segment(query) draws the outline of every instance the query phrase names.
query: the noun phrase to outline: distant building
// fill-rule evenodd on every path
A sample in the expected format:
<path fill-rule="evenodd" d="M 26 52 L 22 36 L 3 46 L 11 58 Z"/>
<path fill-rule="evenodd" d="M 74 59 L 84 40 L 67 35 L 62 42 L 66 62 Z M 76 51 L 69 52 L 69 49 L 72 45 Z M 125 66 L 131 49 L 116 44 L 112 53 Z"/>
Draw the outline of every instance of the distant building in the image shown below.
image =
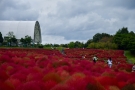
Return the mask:
<path fill-rule="evenodd" d="M 10 31 L 11 33 L 12 31 L 15 36 L 17 40 L 18 38 L 18 42 L 21 38 L 25 38 L 26 35 L 31 36 L 31 37 L 33 41 L 33 43 L 41 43 L 42 42 L 41 33 L 40 25 L 38 21 L 0 21 L 0 31 L 2 34 L 3 38 L 6 37 L 7 37 L 7 35 Z"/>

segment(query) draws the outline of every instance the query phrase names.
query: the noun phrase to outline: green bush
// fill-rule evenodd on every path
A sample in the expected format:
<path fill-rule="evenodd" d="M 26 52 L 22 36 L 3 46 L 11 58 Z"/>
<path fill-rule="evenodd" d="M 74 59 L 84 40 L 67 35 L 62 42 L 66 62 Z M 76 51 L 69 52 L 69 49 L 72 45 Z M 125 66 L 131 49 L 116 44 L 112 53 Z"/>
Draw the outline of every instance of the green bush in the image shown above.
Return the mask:
<path fill-rule="evenodd" d="M 38 48 L 43 48 L 44 46 L 43 45 L 39 45 Z"/>

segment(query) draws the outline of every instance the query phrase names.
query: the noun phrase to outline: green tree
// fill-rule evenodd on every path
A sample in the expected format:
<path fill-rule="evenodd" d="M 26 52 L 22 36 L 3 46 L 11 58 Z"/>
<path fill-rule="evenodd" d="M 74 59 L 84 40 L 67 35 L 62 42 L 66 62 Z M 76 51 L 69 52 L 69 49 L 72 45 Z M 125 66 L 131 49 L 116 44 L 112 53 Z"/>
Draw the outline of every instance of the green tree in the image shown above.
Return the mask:
<path fill-rule="evenodd" d="M 116 33 L 117 34 L 128 34 L 129 32 L 127 27 L 123 27 L 123 28 L 118 30 Z"/>
<path fill-rule="evenodd" d="M 123 27 L 123 28 L 118 30 L 114 36 L 113 38 L 113 42 L 117 44 L 118 45 L 118 49 L 129 50 L 130 50 L 131 53 L 135 54 L 135 33 L 133 31 L 129 32 L 128 29 L 128 28 Z"/>
<path fill-rule="evenodd" d="M 0 46 L 3 42 L 3 39 L 1 31 L 0 34 Z"/>
<path fill-rule="evenodd" d="M 90 39 L 84 44 L 84 48 L 87 48 L 89 44 L 93 42 L 93 41 L 94 40 Z"/>
<path fill-rule="evenodd" d="M 101 49 L 117 49 L 117 44 L 110 42 L 100 42 L 94 43 L 95 42 L 91 43 L 88 45 L 88 48 Z"/>
<path fill-rule="evenodd" d="M 128 33 L 131 35 L 135 35 L 135 33 L 132 31 Z"/>
<path fill-rule="evenodd" d="M 98 33 L 94 35 L 93 38 L 93 42 L 97 42 L 99 41 L 104 37 L 110 37 L 112 36 L 106 33 Z"/>
<path fill-rule="evenodd" d="M 101 42 L 112 42 L 113 38 L 113 36 L 109 37 L 103 37 L 98 41 Z"/>
<path fill-rule="evenodd" d="M 17 47 L 17 40 L 15 36 L 13 34 L 13 37 L 11 39 L 11 43 L 16 44 Z"/>
<path fill-rule="evenodd" d="M 59 47 L 59 44 L 55 44 L 52 46 L 56 47 Z"/>
<path fill-rule="evenodd" d="M 24 45 L 27 46 L 31 44 L 32 40 L 31 36 L 26 35 L 25 38 L 21 38 L 20 41 L 23 45 L 24 47 Z"/>
<path fill-rule="evenodd" d="M 89 44 L 88 47 L 89 48 L 91 48 L 95 49 L 96 47 L 96 43 L 93 42 Z"/>
<path fill-rule="evenodd" d="M 68 44 L 60 44 L 61 48 L 62 47 L 68 48 Z"/>
<path fill-rule="evenodd" d="M 17 45 L 17 40 L 13 32 L 8 32 L 7 35 L 7 40 L 9 44 L 9 46 L 11 46 L 15 44 Z"/>
<path fill-rule="evenodd" d="M 20 41 L 23 45 L 25 42 L 24 43 L 24 38 L 21 38 Z"/>
<path fill-rule="evenodd" d="M 123 28 L 118 30 L 114 36 L 113 38 L 113 42 L 117 44 L 118 45 L 118 49 L 127 50 L 128 49 L 127 46 L 129 42 L 130 38 L 130 36 L 133 36 L 130 34 L 134 34 L 132 33 L 133 32 L 129 33 L 128 29 L 123 27 Z"/>
<path fill-rule="evenodd" d="M 74 42 L 70 42 L 68 45 L 69 48 L 74 48 L 75 47 L 75 43 Z"/>
<path fill-rule="evenodd" d="M 130 34 L 127 45 L 128 51 L 129 49 L 131 53 L 134 54 L 135 54 L 135 35 L 133 35 L 131 36 Z"/>
<path fill-rule="evenodd" d="M 84 46 L 85 45 L 81 42 L 77 41 L 74 43 L 76 45 L 73 47 L 79 48 L 83 48 Z"/>
<path fill-rule="evenodd" d="M 31 36 L 26 35 L 24 39 L 24 44 L 26 44 L 26 46 L 30 45 L 32 41 L 32 40 Z"/>
<path fill-rule="evenodd" d="M 14 33 L 11 31 L 7 33 L 8 37 L 10 38 L 14 37 Z"/>

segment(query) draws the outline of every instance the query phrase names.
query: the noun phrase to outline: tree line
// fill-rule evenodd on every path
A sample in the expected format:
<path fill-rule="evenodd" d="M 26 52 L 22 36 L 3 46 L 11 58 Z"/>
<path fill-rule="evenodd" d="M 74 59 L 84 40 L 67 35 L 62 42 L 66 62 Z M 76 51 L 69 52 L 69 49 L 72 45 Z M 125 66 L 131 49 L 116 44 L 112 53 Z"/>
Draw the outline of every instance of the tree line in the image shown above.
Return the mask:
<path fill-rule="evenodd" d="M 105 33 L 97 33 L 94 35 L 92 39 L 89 39 L 86 43 L 78 42 L 80 41 L 73 42 L 68 43 L 70 44 L 62 44 L 63 47 L 76 48 L 87 48 L 102 49 L 115 49 L 124 50 L 128 50 L 133 54 L 135 54 L 135 33 L 132 31 L 129 32 L 127 27 L 124 27 L 120 29 L 113 35 L 112 35 Z"/>
<path fill-rule="evenodd" d="M 73 42 L 69 42 L 68 44 L 48 44 L 42 45 L 40 46 L 49 47 L 57 47 L 72 48 L 87 48 L 102 49 L 113 49 L 128 50 L 132 53 L 135 54 L 135 33 L 132 31 L 129 32 L 127 27 L 124 27 L 120 29 L 113 35 L 112 35 L 105 33 L 96 33 L 93 37 L 92 39 L 87 40 L 87 42 L 85 43 L 77 41 Z M 24 37 L 26 38 L 22 38 L 21 37 L 20 42 L 25 45 L 30 45 L 32 41 L 31 37 L 27 35 L 27 36 Z M 13 43 L 17 42 L 17 40 L 13 34 L 12 33 L 8 33 L 8 36 L 11 38 L 8 38 L 8 42 L 10 43 L 14 42 Z M 0 34 L 0 46 L 3 42 L 3 39 L 1 31 Z"/>
<path fill-rule="evenodd" d="M 0 45 L 13 46 L 19 46 L 17 45 L 27 46 L 31 44 L 32 40 L 31 36 L 26 35 L 25 37 L 20 39 L 19 42 L 21 43 L 18 43 L 18 39 L 17 41 L 16 37 L 13 32 L 9 32 L 8 31 L 7 36 L 6 35 L 3 39 L 2 34 L 0 31 Z M 4 42 L 4 40 L 5 40 L 5 41 Z"/>

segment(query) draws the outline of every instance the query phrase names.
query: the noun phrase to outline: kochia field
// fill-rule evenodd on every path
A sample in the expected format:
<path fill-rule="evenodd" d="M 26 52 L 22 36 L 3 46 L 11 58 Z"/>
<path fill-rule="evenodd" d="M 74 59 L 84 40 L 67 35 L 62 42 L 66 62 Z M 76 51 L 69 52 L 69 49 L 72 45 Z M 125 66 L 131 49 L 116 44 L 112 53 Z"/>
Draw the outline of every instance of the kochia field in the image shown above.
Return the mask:
<path fill-rule="evenodd" d="M 120 50 L 110 50 L 88 49 L 65 49 L 63 55 L 60 51 L 53 49 L 55 50 L 41 49 L 0 49 L 0 90 L 135 90 L 135 72 L 132 72 L 132 68 L 133 64 L 130 64 L 125 61 L 127 60 L 124 55 L 124 51 Z M 106 62 L 109 57 L 111 57 L 113 62 L 112 68 L 109 68 Z M 98 58 L 97 62 L 94 64 L 92 60 L 93 55 L 96 55 Z M 83 59 L 82 56 L 86 56 Z"/>

